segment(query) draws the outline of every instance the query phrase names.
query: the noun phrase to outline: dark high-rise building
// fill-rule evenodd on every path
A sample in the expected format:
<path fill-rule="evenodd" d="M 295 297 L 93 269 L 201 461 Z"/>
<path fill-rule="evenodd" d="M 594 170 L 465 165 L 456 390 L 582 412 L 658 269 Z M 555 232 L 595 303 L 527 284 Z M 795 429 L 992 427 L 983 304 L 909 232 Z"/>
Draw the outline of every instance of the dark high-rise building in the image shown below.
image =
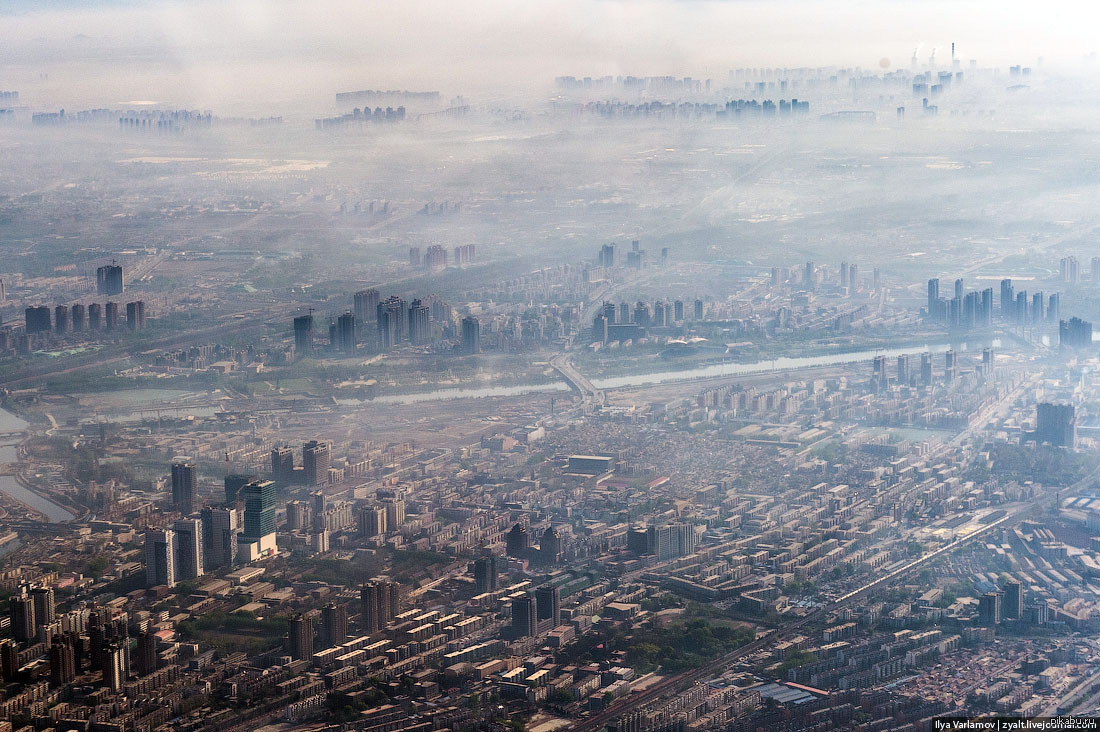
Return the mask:
<path fill-rule="evenodd" d="M 927 288 L 927 310 L 929 317 L 934 318 L 937 310 L 937 304 L 939 300 L 939 290 L 940 280 L 937 278 L 928 279 Z"/>
<path fill-rule="evenodd" d="M 1025 291 L 1021 291 L 1016 294 L 1016 303 L 1015 312 L 1012 319 L 1015 322 L 1022 325 L 1027 323 L 1029 319 L 1028 310 L 1028 293 Z"/>
<path fill-rule="evenodd" d="M 423 305 L 420 299 L 413 300 L 408 312 L 409 338 L 413 346 L 425 345 L 431 341 L 431 334 L 429 322 L 430 318 L 430 308 Z"/>
<path fill-rule="evenodd" d="M 0 641 L 0 667 L 4 681 L 9 682 L 14 681 L 20 666 L 19 659 L 19 647 L 12 639 L 4 639 Z"/>
<path fill-rule="evenodd" d="M 911 357 L 907 354 L 902 354 L 897 357 L 897 380 L 899 385 L 909 385 L 913 375 L 911 369 Z"/>
<path fill-rule="evenodd" d="M 145 326 L 145 319 L 144 302 L 140 300 L 126 303 L 126 309 L 127 325 L 130 330 L 142 330 Z"/>
<path fill-rule="evenodd" d="M 181 461 L 172 463 L 171 470 L 172 492 L 172 499 L 173 507 L 182 514 L 187 515 L 193 512 L 196 492 L 197 478 L 196 466 L 190 462 Z"/>
<path fill-rule="evenodd" d="M 803 283 L 807 289 L 814 289 L 815 285 L 815 264 L 811 261 L 807 261 L 804 268 Z"/>
<path fill-rule="evenodd" d="M 138 636 L 137 647 L 136 667 L 139 675 L 144 676 L 152 673 L 157 670 L 158 663 L 157 646 L 157 637 L 152 631 L 147 631 Z"/>
<path fill-rule="evenodd" d="M 12 596 L 9 601 L 9 610 L 12 635 L 17 641 L 24 642 L 36 639 L 36 625 L 34 601 L 30 595 L 21 594 Z"/>
<path fill-rule="evenodd" d="M 440 245 L 431 245 L 426 250 L 423 259 L 423 266 L 433 272 L 447 268 L 448 253 L 446 249 Z"/>
<path fill-rule="evenodd" d="M 176 536 L 175 549 L 175 563 L 176 579 L 181 580 L 193 579 L 203 575 L 205 566 L 203 554 L 203 525 L 201 519 L 189 518 L 183 518 L 174 522 L 173 527 Z"/>
<path fill-rule="evenodd" d="M 556 586 L 544 585 L 535 589 L 536 611 L 536 616 L 539 621 L 551 620 L 551 627 L 555 627 L 561 624 L 560 601 L 560 589 Z"/>
<path fill-rule="evenodd" d="M 203 538 L 203 559 L 206 569 L 234 566 L 238 552 L 237 535 L 240 528 L 239 512 L 234 505 L 217 507 L 206 507 L 201 510 Z"/>
<path fill-rule="evenodd" d="M 986 592 L 979 600 L 979 624 L 983 626 L 990 626 L 999 625 L 1002 620 L 1002 593 L 998 592 Z"/>
<path fill-rule="evenodd" d="M 312 314 L 308 314 L 295 317 L 293 321 L 295 355 L 300 358 L 312 354 L 313 350 L 313 318 Z"/>
<path fill-rule="evenodd" d="M 546 529 L 541 538 L 540 543 L 540 560 L 545 564 L 553 564 L 557 562 L 561 554 L 562 547 L 560 537 L 556 529 L 552 525 Z"/>
<path fill-rule="evenodd" d="M 1042 292 L 1033 293 L 1032 299 L 1031 314 L 1031 319 L 1034 323 L 1039 324 L 1045 321 L 1046 317 L 1045 308 L 1045 298 Z"/>
<path fill-rule="evenodd" d="M 250 482 L 241 488 L 240 496 L 244 503 L 243 530 L 242 535 L 246 541 L 255 542 L 275 534 L 276 514 L 276 493 L 274 481 L 258 479 Z"/>
<path fill-rule="evenodd" d="M 386 509 L 381 506 L 365 506 L 359 509 L 358 520 L 358 525 L 359 533 L 366 537 L 371 537 L 383 535 L 387 532 L 387 516 Z"/>
<path fill-rule="evenodd" d="M 313 658 L 313 624 L 311 618 L 299 613 L 289 620 L 289 641 L 288 653 L 296 660 L 304 659 L 309 660 Z"/>
<path fill-rule="evenodd" d="M 673 305 L 674 319 L 677 322 L 682 322 L 684 319 L 684 304 L 682 300 L 676 300 Z"/>
<path fill-rule="evenodd" d="M 1057 404 L 1044 402 L 1038 404 L 1036 410 L 1036 429 L 1032 434 L 1033 439 L 1040 443 L 1049 443 L 1055 446 L 1074 447 L 1076 442 L 1076 418 L 1075 407 L 1071 404 Z"/>
<path fill-rule="evenodd" d="M 384 351 L 406 340 L 408 335 L 407 323 L 408 319 L 407 306 L 404 300 L 397 296 L 393 295 L 380 302 L 377 307 L 377 325 L 380 345 Z"/>
<path fill-rule="evenodd" d="M 347 606 L 331 602 L 322 608 L 322 639 L 325 647 L 335 646 L 345 642 L 348 635 L 348 629 Z"/>
<path fill-rule="evenodd" d="M 536 635 L 537 631 L 536 603 L 530 594 L 526 594 L 512 600 L 511 607 L 511 626 L 513 634 L 517 637 L 527 637 Z"/>
<path fill-rule="evenodd" d="M 604 267 L 611 267 L 615 266 L 616 260 L 615 244 L 606 244 L 601 247 L 598 259 L 599 266 Z"/>
<path fill-rule="evenodd" d="M 1004 618 L 1013 619 L 1022 619 L 1023 615 L 1023 589 L 1021 583 L 1013 578 L 1007 581 L 1002 589 L 1004 596 L 1002 602 L 1002 614 Z"/>
<path fill-rule="evenodd" d="M 337 318 L 337 336 L 336 345 L 341 352 L 348 353 L 353 353 L 356 348 L 357 339 L 356 334 L 356 317 L 351 311 L 347 311 Z"/>
<path fill-rule="evenodd" d="M 322 490 L 310 492 L 310 499 L 309 508 L 310 520 L 309 524 L 313 532 L 318 533 L 325 530 L 328 510 L 327 498 Z"/>
<path fill-rule="evenodd" d="M 1066 347 L 1078 348 L 1091 347 L 1093 339 L 1093 323 L 1073 316 L 1069 321 L 1059 321 L 1059 342 L 1061 346 Z"/>
<path fill-rule="evenodd" d="M 104 328 L 108 331 L 115 331 L 118 327 L 118 320 L 119 316 L 118 309 L 118 302 L 109 301 L 105 304 L 104 313 Z"/>
<path fill-rule="evenodd" d="M 944 377 L 946 382 L 952 382 L 956 379 L 958 368 L 957 355 L 954 350 L 950 350 L 945 353 L 945 373 Z"/>
<path fill-rule="evenodd" d="M 629 304 L 625 302 L 621 302 L 618 307 L 618 313 L 616 321 L 619 324 L 626 324 L 630 323 L 631 313 Z"/>
<path fill-rule="evenodd" d="M 57 305 L 54 310 L 54 330 L 59 335 L 64 335 L 70 331 L 69 307 L 62 305 Z"/>
<path fill-rule="evenodd" d="M 101 664 L 104 686 L 114 692 L 120 691 L 127 678 L 128 666 L 128 643 L 116 642 L 112 641 L 103 647 Z"/>
<path fill-rule="evenodd" d="M 530 545 L 529 533 L 524 525 L 517 523 L 511 529 L 506 537 L 506 552 L 508 556 L 519 558 L 526 556 Z"/>
<path fill-rule="evenodd" d="M 462 319 L 462 335 L 463 349 L 465 353 L 476 354 L 481 352 L 480 335 L 480 323 L 475 317 L 466 317 Z"/>
<path fill-rule="evenodd" d="M 176 581 L 175 572 L 175 536 L 173 530 L 155 530 L 151 529 L 146 531 L 145 538 L 145 558 L 147 586 L 152 587 L 161 585 L 174 586 Z"/>
<path fill-rule="evenodd" d="M 609 337 L 609 322 L 606 316 L 602 312 L 596 316 L 592 332 L 592 341 L 607 344 Z"/>
<path fill-rule="evenodd" d="M 273 479 L 282 485 L 287 485 L 293 482 L 294 478 L 294 456 L 293 451 L 290 447 L 282 446 L 273 449 L 271 455 L 271 470 Z"/>
<path fill-rule="evenodd" d="M 479 594 L 498 590 L 498 574 L 497 557 L 490 555 L 475 559 L 474 566 L 475 592 Z"/>
<path fill-rule="evenodd" d="M 71 313 L 72 331 L 75 333 L 79 333 L 85 331 L 86 317 L 86 310 L 84 305 L 77 303 L 72 306 Z"/>
<path fill-rule="evenodd" d="M 88 329 L 91 331 L 98 331 L 103 327 L 102 318 L 102 307 L 97 303 L 93 303 L 88 306 L 87 312 L 88 316 Z"/>
<path fill-rule="evenodd" d="M 849 288 L 854 294 L 858 289 L 858 266 L 852 263 L 849 267 L 849 283 L 848 281 Z"/>
<path fill-rule="evenodd" d="M 398 613 L 400 587 L 397 583 L 387 580 L 376 580 L 364 584 L 361 590 L 362 612 L 362 621 L 363 631 L 370 634 L 379 632 L 386 627 Z"/>
<path fill-rule="evenodd" d="M 39 626 L 47 625 L 53 622 L 55 618 L 55 601 L 54 590 L 49 587 L 36 587 L 31 589 L 30 593 L 34 606 L 35 626 Z"/>
<path fill-rule="evenodd" d="M 703 320 L 704 310 L 704 305 L 702 299 L 696 299 L 694 303 L 694 320 L 699 321 Z"/>
<path fill-rule="evenodd" d="M 229 474 L 224 477 L 224 483 L 225 501 L 226 505 L 236 505 L 239 497 L 240 489 L 249 482 L 255 479 L 255 476 L 242 474 Z M 280 449 L 276 447 L 276 451 Z"/>
<path fill-rule="evenodd" d="M 97 294 L 108 296 L 122 294 L 124 290 L 124 286 L 123 269 L 121 265 L 112 264 L 98 267 L 96 272 L 97 288 Z"/>
<path fill-rule="evenodd" d="M 1000 300 L 1001 316 L 1005 318 L 1011 318 L 1014 310 L 1015 297 L 1013 285 L 1011 279 L 1007 278 L 1001 280 L 1000 287 Z"/>
<path fill-rule="evenodd" d="M 310 440 L 303 445 L 303 459 L 304 479 L 307 486 L 328 485 L 328 476 L 331 458 L 328 444 L 314 440 Z"/>
<path fill-rule="evenodd" d="M 376 322 L 378 314 L 377 310 L 380 299 L 379 291 L 373 288 L 356 292 L 353 298 L 353 304 L 354 312 L 357 322 L 361 323 Z"/>
<path fill-rule="evenodd" d="M 964 282 L 963 278 L 957 278 L 954 283 L 954 299 L 961 300 L 964 296 Z"/>
<path fill-rule="evenodd" d="M 25 308 L 25 330 L 27 334 L 46 333 L 51 332 L 51 316 L 49 306 L 33 306 Z"/>
<path fill-rule="evenodd" d="M 606 318 L 608 323 L 611 324 L 616 322 L 616 310 L 614 304 L 609 302 L 605 301 L 601 307 L 599 312 Z"/>
<path fill-rule="evenodd" d="M 880 390 L 884 390 L 888 388 L 887 362 L 885 356 L 875 356 L 873 359 L 873 369 L 872 382 L 873 388 Z"/>
<path fill-rule="evenodd" d="M 50 685 L 56 688 L 73 682 L 76 677 L 76 665 L 75 650 L 72 645 L 61 638 L 54 638 L 49 650 Z"/>

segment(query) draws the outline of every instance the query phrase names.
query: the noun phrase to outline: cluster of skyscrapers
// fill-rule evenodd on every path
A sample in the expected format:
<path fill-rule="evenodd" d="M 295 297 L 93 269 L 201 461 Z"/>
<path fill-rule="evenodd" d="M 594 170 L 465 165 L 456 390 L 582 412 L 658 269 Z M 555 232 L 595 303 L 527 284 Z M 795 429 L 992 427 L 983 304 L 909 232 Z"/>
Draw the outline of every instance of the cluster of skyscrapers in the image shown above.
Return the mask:
<path fill-rule="evenodd" d="M 928 279 L 925 316 L 930 320 L 943 323 L 953 328 L 969 329 L 990 327 L 993 321 L 994 309 L 994 288 L 986 288 L 980 291 L 966 292 L 963 278 L 955 279 L 951 298 L 941 295 L 940 278 Z M 1017 325 L 1038 325 L 1059 323 L 1060 313 L 1060 293 L 1054 293 L 1047 297 L 1041 292 L 1030 294 L 1025 290 L 1016 291 L 1011 280 L 1006 278 L 1000 282 L 999 310 L 1002 318 Z"/>
<path fill-rule="evenodd" d="M 913 368 L 913 357 L 909 354 L 902 354 L 896 357 L 896 375 L 895 384 L 901 386 L 932 385 L 934 377 L 933 354 L 928 352 L 920 354 L 919 371 Z M 881 391 L 888 389 L 891 382 L 888 373 L 888 361 L 886 356 L 876 356 L 872 363 L 872 387 Z M 950 383 L 958 379 L 958 353 L 952 349 L 944 352 L 944 365 L 943 378 L 946 383 Z M 993 348 L 984 348 L 982 354 L 980 373 L 984 376 L 988 377 L 993 375 L 994 353 Z"/>
<path fill-rule="evenodd" d="M 385 352 L 399 345 L 426 346 L 442 338 L 456 337 L 451 306 L 434 295 L 409 302 L 394 294 L 382 300 L 377 289 L 368 289 L 354 293 L 353 308 L 330 320 L 328 331 L 328 350 L 337 353 L 355 353 L 362 344 L 371 352 Z M 314 315 L 310 313 L 295 317 L 293 322 L 295 353 L 300 358 L 316 353 Z M 466 318 L 462 323 L 463 349 L 470 354 L 480 352 L 480 334 L 476 319 Z"/>
<path fill-rule="evenodd" d="M 274 481 L 243 475 L 227 475 L 224 480 L 225 500 L 216 505 L 205 506 L 195 514 L 197 476 L 195 463 L 180 459 L 171 464 L 172 508 L 183 515 L 170 526 L 147 530 L 145 537 L 145 556 L 146 580 L 149 586 L 172 586 L 179 581 L 199 577 L 208 569 L 232 566 L 238 562 L 252 561 L 276 552 L 276 493 Z"/>
<path fill-rule="evenodd" d="M 25 307 L 25 332 L 30 335 L 52 332 L 58 336 L 88 332 L 113 331 L 119 329 L 119 304 L 109 300 L 104 306 L 94 302 L 88 306 L 78 303 L 71 306 L 57 305 L 53 310 L 51 319 L 51 309 L 45 305 Z M 145 328 L 145 301 L 138 300 L 125 304 L 126 324 L 130 330 L 140 330 Z"/>

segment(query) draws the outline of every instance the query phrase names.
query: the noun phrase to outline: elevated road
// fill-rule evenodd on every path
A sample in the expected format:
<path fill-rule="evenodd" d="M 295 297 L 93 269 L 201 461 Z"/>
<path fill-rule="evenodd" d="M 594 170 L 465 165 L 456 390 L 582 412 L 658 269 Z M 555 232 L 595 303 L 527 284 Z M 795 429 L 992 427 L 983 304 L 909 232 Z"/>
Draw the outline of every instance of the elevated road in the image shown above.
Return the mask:
<path fill-rule="evenodd" d="M 605 396 L 603 392 L 595 387 L 589 379 L 582 374 L 571 364 L 566 355 L 560 354 L 550 359 L 549 363 L 569 384 L 571 388 L 578 392 L 587 400 L 603 403 Z"/>

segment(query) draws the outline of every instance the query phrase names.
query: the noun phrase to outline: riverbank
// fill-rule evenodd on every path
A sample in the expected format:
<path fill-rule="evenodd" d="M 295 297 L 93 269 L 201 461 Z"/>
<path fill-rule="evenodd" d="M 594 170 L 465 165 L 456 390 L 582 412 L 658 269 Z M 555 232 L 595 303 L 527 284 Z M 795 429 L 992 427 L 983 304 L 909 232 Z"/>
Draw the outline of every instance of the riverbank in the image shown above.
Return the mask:
<path fill-rule="evenodd" d="M 36 491 L 17 475 L 0 475 L 0 492 L 49 523 L 62 523 L 72 520 L 77 515 Z M 30 424 L 8 411 L 0 408 L 0 432 L 11 434 L 21 433 L 23 437 Z M 18 442 L 10 442 L 5 444 L 0 444 L 0 463 L 18 464 Z"/>

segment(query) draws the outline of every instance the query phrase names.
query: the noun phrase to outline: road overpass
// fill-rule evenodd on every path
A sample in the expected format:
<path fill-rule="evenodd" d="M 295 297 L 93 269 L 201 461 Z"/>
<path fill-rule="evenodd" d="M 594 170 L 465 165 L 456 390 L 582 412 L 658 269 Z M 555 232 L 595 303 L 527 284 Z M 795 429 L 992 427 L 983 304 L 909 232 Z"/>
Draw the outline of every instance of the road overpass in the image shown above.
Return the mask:
<path fill-rule="evenodd" d="M 596 388 L 589 379 L 579 372 L 569 361 L 567 356 L 562 353 L 549 359 L 549 364 L 562 376 L 572 389 L 580 393 L 583 398 L 603 404 L 605 397 L 604 392 Z"/>

